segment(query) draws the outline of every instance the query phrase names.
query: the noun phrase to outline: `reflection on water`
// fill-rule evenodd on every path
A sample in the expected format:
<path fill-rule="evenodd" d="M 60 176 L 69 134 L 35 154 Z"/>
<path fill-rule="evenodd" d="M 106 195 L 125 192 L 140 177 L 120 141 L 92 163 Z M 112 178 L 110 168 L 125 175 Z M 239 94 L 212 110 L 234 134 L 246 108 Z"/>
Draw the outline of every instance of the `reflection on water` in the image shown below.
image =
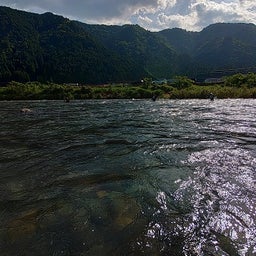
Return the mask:
<path fill-rule="evenodd" d="M 74 101 L 67 104 L 60 101 L 0 102 L 0 247 L 1 255 L 119 255 L 231 255 L 256 256 L 256 185 L 255 181 L 256 151 L 256 115 L 255 100 L 217 100 L 213 102 L 201 100 L 158 101 L 134 100 L 100 100 L 96 101 Z M 20 108 L 30 108 L 32 112 L 20 113 Z"/>

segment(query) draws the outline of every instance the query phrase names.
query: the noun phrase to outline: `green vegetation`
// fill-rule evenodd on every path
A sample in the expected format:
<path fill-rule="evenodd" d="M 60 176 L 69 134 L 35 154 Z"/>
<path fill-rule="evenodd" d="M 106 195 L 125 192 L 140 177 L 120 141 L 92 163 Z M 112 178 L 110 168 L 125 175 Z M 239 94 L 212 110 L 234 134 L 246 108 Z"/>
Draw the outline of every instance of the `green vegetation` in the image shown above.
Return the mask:
<path fill-rule="evenodd" d="M 150 98 L 155 95 L 161 98 L 208 98 L 209 94 L 213 93 L 219 98 L 255 98 L 255 73 L 234 74 L 240 72 L 256 71 L 256 26 L 252 24 L 213 24 L 199 32 L 190 32 L 180 29 L 170 29 L 157 32 L 150 32 L 137 25 L 111 26 L 101 25 L 91 25 L 69 20 L 51 13 L 35 14 L 0 6 L 0 83 L 8 85 L 0 88 L 0 100 L 39 99 L 55 99 L 62 100 L 66 98 L 73 99 L 124 98 Z M 203 81 L 207 78 L 221 77 L 233 74 L 236 75 L 226 77 L 223 84 L 198 84 L 187 78 L 190 77 L 198 81 Z M 169 83 L 164 80 L 159 84 L 153 80 L 161 78 L 175 78 Z M 74 86 L 75 83 L 87 85 Z M 103 87 L 98 84 L 108 84 Z M 113 84 L 116 80 L 121 82 Z M 143 82 L 138 82 L 144 77 Z"/>
<path fill-rule="evenodd" d="M 126 84 L 113 84 L 97 86 L 81 85 L 64 85 L 49 83 L 45 84 L 37 82 L 29 82 L 25 83 L 13 82 L 8 83 L 6 87 L 0 87 L 0 100 L 40 100 L 47 99 L 51 100 L 80 99 L 113 99 L 117 98 L 122 99 L 131 99 L 150 98 L 154 95 L 159 98 L 172 99 L 191 99 L 195 98 L 202 99 L 207 99 L 212 92 L 217 98 L 256 98 L 256 74 L 252 73 L 246 74 L 238 74 L 231 76 L 225 78 L 223 84 L 212 84 L 208 85 L 204 84 L 197 84 L 186 77 L 182 76 L 177 76 L 172 83 L 154 84 L 151 78 L 145 78 L 141 84 L 134 85 Z"/>
<path fill-rule="evenodd" d="M 0 6 L 0 83 L 15 81 L 25 83 L 31 81 L 39 81 L 43 83 L 56 83 L 107 84 L 118 81 L 123 83 L 140 81 L 144 77 L 150 77 L 154 80 L 158 78 L 168 78 L 178 76 L 187 76 L 202 82 L 207 78 L 224 76 L 242 72 L 256 71 L 256 26 L 252 24 L 213 24 L 199 32 L 190 32 L 180 29 L 169 29 L 158 32 L 150 32 L 137 25 L 110 26 L 86 24 L 68 19 L 51 13 L 35 14 Z M 180 85 L 176 84 L 175 88 L 184 87 L 183 81 Z"/>
<path fill-rule="evenodd" d="M 130 59 L 124 62 L 122 57 L 117 54 L 106 49 L 103 43 L 97 40 L 83 28 L 75 22 L 69 20 L 60 16 L 47 13 L 40 15 L 19 11 L 4 7 L 0 7 L 0 82 L 8 82 L 13 80 L 21 82 L 38 81 L 42 82 L 67 83 L 77 82 L 82 83 L 99 84 L 111 81 L 125 81 L 133 79 L 138 79 L 146 74 L 141 66 L 135 66 L 133 61 Z"/>

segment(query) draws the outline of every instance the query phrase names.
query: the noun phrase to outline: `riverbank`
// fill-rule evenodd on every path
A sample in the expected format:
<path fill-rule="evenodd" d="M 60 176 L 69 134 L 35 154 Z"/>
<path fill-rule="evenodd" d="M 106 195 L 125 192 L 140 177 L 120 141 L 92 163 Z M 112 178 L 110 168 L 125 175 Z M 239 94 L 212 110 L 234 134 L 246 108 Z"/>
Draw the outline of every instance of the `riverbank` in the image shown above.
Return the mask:
<path fill-rule="evenodd" d="M 221 84 L 197 84 L 186 78 L 179 78 L 176 83 L 170 84 L 154 84 L 150 81 L 149 81 L 135 85 L 127 84 L 111 84 L 94 86 L 86 85 L 64 85 L 49 83 L 46 84 L 37 82 L 22 83 L 14 82 L 10 82 L 4 87 L 0 87 L 0 100 L 41 100 L 45 99 L 50 100 L 58 100 L 89 99 L 133 99 L 150 98 L 154 97 L 168 99 L 207 99 L 212 92 L 217 98 L 256 98 L 256 74 L 250 74 L 244 75 L 238 74 L 228 78 Z"/>

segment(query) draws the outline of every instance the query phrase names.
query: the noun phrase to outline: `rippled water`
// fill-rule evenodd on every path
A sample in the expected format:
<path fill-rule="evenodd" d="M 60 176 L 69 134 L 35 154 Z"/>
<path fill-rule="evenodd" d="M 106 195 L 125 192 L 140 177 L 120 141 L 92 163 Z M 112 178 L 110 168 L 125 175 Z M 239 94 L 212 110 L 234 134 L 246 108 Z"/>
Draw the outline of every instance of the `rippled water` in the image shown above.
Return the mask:
<path fill-rule="evenodd" d="M 219 255 L 256 255 L 256 105 L 256 100 L 216 100 L 212 102 L 205 100 L 161 100 L 154 102 L 143 100 L 97 100 L 93 101 L 76 101 L 65 103 L 60 101 L 10 102 L 0 102 L 0 250 L 2 256 L 19 255 L 157 255 Z M 23 107 L 29 107 L 33 112 L 23 114 L 18 111 Z"/>

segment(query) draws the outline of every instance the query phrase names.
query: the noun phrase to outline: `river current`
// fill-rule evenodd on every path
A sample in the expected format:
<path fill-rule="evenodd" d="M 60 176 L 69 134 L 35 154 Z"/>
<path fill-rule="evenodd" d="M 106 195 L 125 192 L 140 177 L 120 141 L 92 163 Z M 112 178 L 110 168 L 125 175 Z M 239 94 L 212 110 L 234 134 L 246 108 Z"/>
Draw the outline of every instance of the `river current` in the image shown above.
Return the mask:
<path fill-rule="evenodd" d="M 229 256 L 252 256 L 256 254 L 256 100 L 234 99 L 218 100 L 212 101 L 204 100 L 105 100 L 72 101 L 68 103 L 60 101 L 20 101 L 0 102 L 0 256 L 90 255 L 112 255 Z M 32 112 L 20 113 L 22 107 L 30 108 Z"/>

